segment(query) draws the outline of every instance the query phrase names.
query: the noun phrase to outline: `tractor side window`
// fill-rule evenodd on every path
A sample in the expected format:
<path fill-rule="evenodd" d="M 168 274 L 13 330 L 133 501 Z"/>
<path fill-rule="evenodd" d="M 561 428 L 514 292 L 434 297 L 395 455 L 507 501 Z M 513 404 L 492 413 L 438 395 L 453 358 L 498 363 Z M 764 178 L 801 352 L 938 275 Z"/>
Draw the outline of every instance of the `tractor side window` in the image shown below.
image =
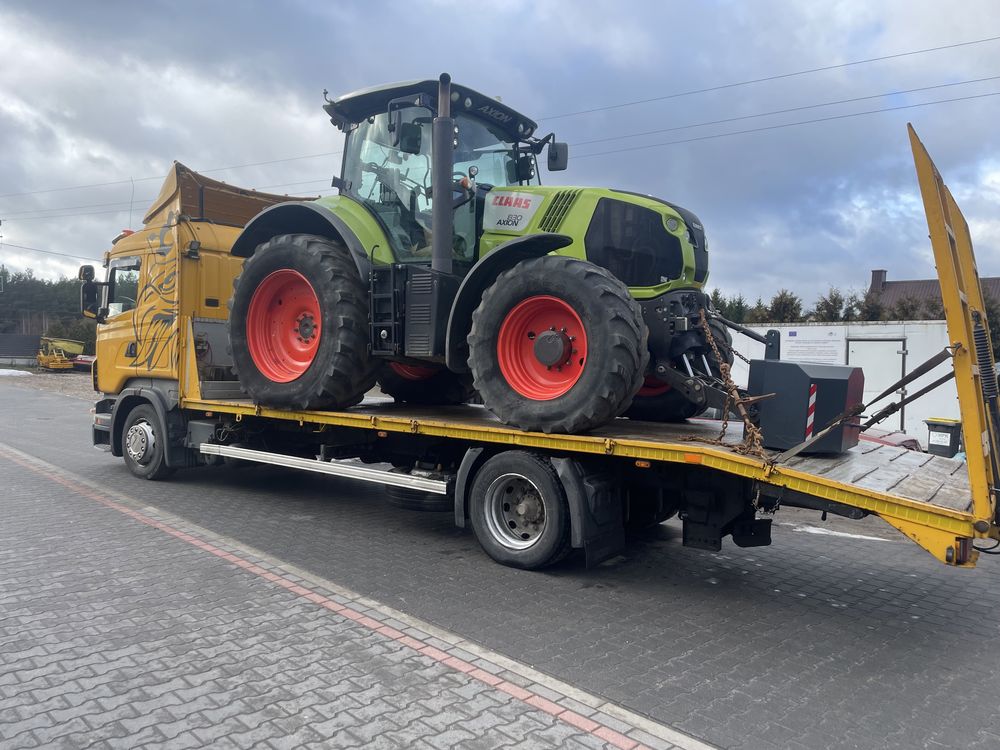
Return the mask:
<path fill-rule="evenodd" d="M 400 144 L 394 147 L 388 115 L 384 113 L 369 118 L 350 133 L 346 147 L 344 179 L 350 184 L 349 193 L 364 203 L 380 218 L 390 234 L 400 261 L 429 257 L 431 217 L 430 201 L 431 191 L 431 133 L 432 113 L 423 107 L 410 107 L 399 110 L 401 133 Z"/>
<path fill-rule="evenodd" d="M 128 256 L 113 259 L 108 267 L 108 283 L 105 289 L 105 298 L 103 306 L 108 309 L 108 317 L 112 317 L 131 310 L 135 309 L 139 282 L 139 272 L 141 265 L 141 256 Z"/>

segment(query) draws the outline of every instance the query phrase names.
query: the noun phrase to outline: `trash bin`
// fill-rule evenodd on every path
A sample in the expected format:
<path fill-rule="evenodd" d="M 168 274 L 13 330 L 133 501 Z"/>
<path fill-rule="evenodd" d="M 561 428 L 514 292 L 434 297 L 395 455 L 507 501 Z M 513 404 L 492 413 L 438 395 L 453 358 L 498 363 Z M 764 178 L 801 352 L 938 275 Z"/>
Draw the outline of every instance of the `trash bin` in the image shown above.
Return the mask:
<path fill-rule="evenodd" d="M 924 420 L 929 432 L 928 439 L 928 453 L 953 458 L 960 448 L 961 438 L 961 420 L 938 418 L 931 418 Z"/>

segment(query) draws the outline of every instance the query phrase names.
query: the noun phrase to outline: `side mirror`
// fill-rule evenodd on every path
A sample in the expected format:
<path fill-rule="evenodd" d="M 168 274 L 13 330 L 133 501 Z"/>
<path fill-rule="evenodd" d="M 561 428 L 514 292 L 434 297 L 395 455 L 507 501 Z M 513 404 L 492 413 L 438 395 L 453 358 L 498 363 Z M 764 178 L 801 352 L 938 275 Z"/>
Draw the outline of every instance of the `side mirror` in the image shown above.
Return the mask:
<path fill-rule="evenodd" d="M 388 128 L 390 135 L 390 145 L 397 148 L 400 144 L 402 124 L 403 123 L 401 110 L 397 108 L 393 108 L 390 102 L 389 115 L 389 121 Z"/>
<path fill-rule="evenodd" d="M 98 293 L 99 285 L 91 280 L 86 278 L 80 288 L 80 311 L 83 316 L 88 318 L 97 319 L 100 323 L 100 312 L 98 308 Z M 85 266 L 84 268 L 89 268 L 93 273 L 93 268 Z M 83 277 L 83 268 L 79 274 Z"/>
<path fill-rule="evenodd" d="M 421 150 L 422 138 L 422 130 L 420 125 L 412 122 L 408 123 L 398 122 L 393 131 L 393 140 L 397 142 L 399 150 L 405 153 L 412 154 L 419 154 Z"/>
<path fill-rule="evenodd" d="M 91 265 L 82 265 L 78 272 L 78 279 L 85 282 L 90 282 L 94 280 L 95 276 L 95 268 Z"/>
<path fill-rule="evenodd" d="M 568 164 L 568 144 L 564 142 L 549 142 L 547 152 L 548 171 L 561 171 L 566 169 Z"/>

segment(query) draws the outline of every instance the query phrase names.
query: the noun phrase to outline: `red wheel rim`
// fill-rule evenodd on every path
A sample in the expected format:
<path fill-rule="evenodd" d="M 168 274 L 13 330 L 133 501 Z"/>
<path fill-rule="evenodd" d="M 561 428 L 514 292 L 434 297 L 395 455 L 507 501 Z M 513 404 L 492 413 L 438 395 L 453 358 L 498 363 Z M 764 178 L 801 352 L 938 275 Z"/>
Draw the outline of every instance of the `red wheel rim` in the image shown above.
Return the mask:
<path fill-rule="evenodd" d="M 393 362 L 389 362 L 389 367 L 393 372 L 403 378 L 409 380 L 418 381 L 427 379 L 433 376 L 439 371 L 437 368 Z"/>
<path fill-rule="evenodd" d="M 671 389 L 671 385 L 651 376 L 646 376 L 641 387 L 637 393 L 638 396 L 649 397 L 661 395 Z"/>
<path fill-rule="evenodd" d="M 519 394 L 534 400 L 551 400 L 568 392 L 582 376 L 587 356 L 587 336 L 581 319 L 570 305 L 555 296 L 539 295 L 525 299 L 511 309 L 501 324 L 497 341 L 497 353 L 500 370 L 507 383 Z M 558 360 L 550 364 L 539 357 L 538 338 L 543 335 L 549 337 L 558 355 Z"/>
<path fill-rule="evenodd" d="M 263 375 L 274 382 L 290 382 L 303 375 L 315 359 L 321 336 L 321 311 L 318 297 L 312 286 L 302 274 L 290 269 L 281 269 L 268 275 L 253 293 L 247 315 L 246 332 L 249 351 L 254 364 Z"/>

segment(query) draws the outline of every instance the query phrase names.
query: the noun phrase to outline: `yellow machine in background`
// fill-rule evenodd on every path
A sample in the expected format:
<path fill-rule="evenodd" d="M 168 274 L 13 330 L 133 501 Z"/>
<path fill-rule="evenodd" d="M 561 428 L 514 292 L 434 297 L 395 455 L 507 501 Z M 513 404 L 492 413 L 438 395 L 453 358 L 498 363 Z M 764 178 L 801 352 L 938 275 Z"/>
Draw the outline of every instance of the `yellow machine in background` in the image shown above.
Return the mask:
<path fill-rule="evenodd" d="M 74 369 L 74 357 L 83 354 L 85 343 L 80 341 L 60 338 L 41 337 L 40 348 L 37 357 L 39 367 L 53 371 L 64 371 Z"/>

